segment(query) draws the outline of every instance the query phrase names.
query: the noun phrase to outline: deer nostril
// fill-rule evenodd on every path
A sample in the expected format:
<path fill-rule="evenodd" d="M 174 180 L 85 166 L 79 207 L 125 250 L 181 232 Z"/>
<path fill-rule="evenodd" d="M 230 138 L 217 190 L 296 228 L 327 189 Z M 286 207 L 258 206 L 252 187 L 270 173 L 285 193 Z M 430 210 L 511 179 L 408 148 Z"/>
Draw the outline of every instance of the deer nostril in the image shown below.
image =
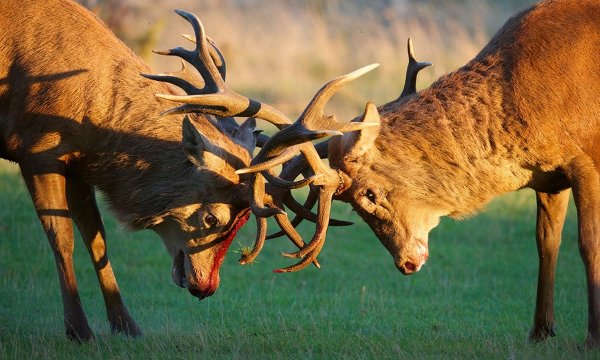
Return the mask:
<path fill-rule="evenodd" d="M 404 270 L 405 269 L 405 274 L 411 274 L 416 271 L 416 267 L 417 268 L 415 264 L 409 261 L 403 265 Z"/>
<path fill-rule="evenodd" d="M 403 263 L 399 262 L 396 262 L 396 266 L 399 271 L 404 275 L 410 275 L 416 272 L 417 270 L 417 265 L 411 261 L 407 261 Z"/>

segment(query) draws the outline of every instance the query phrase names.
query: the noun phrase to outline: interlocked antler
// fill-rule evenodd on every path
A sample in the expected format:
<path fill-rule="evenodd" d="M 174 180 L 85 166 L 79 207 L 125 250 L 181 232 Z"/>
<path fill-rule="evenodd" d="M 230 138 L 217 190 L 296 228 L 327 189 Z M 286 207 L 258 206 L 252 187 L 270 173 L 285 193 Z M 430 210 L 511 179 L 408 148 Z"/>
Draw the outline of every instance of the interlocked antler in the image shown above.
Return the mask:
<path fill-rule="evenodd" d="M 335 192 L 331 192 L 333 185 L 326 184 L 318 187 L 312 186 L 304 206 L 296 203 L 289 190 L 284 190 L 280 196 L 288 207 L 297 206 L 311 208 L 314 204 L 318 191 L 319 207 L 319 215 L 330 210 L 330 205 Z M 303 157 L 299 156 L 289 161 L 280 176 L 287 179 L 293 179 L 301 173 L 304 173 L 309 166 L 315 174 L 324 174 L 331 173 L 332 169 L 324 170 L 325 165 L 318 160 L 313 154 L 308 155 L 303 152 Z M 284 255 L 290 257 L 303 257 L 303 261 L 278 271 L 297 271 L 308 265 L 308 260 L 316 258 L 324 243 L 326 229 L 318 229 L 323 220 L 319 219 L 315 235 L 310 243 L 299 251 L 294 253 Z M 403 91 L 399 99 L 404 99 L 416 93 L 417 73 L 432 64 L 428 62 L 419 62 L 415 60 L 412 41 L 409 37 L 407 46 L 409 62 L 406 71 L 406 78 Z M 316 112 L 322 111 L 322 107 L 318 110 L 312 109 L 308 111 L 314 103 L 325 103 L 328 97 L 319 101 L 313 100 L 296 123 L 274 135 L 270 141 L 275 143 L 281 148 L 285 148 L 285 144 L 295 144 L 295 136 L 286 134 L 293 132 L 298 123 L 305 123 L 312 119 L 321 119 L 324 123 L 328 120 L 323 116 L 315 116 Z M 262 150 L 253 160 L 252 165 L 261 163 L 266 165 L 262 168 L 257 164 L 256 169 L 269 169 L 272 163 L 277 163 L 274 159 L 269 157 L 268 153 L 277 153 L 277 150 L 267 150 L 263 148 L 265 155 Z M 281 152 L 281 162 L 288 161 L 290 148 Z M 303 217 L 297 217 L 289 224 L 296 227 L 301 221 Z M 326 91 L 327 84 L 314 98 L 318 98 L 320 93 Z M 298 125 L 300 135 L 305 131 L 302 126 Z M 275 237 L 283 235 L 282 231 L 269 237 Z M 361 124 L 365 123 L 351 122 L 346 124 Z M 332 125 L 324 128 L 334 129 Z M 326 149 L 327 143 L 323 142 L 324 147 Z M 268 148 L 268 141 L 264 146 Z M 275 139 L 280 136 L 282 140 Z"/>
<path fill-rule="evenodd" d="M 413 45 L 410 37 L 407 42 L 407 51 L 409 60 L 406 71 L 406 75 L 403 90 L 398 100 L 404 99 L 416 93 L 416 84 L 418 72 L 423 69 L 433 64 L 430 62 L 417 62 L 415 59 Z M 284 192 L 280 197 L 284 199 L 284 204 L 290 208 L 297 208 L 297 215 L 304 209 L 310 209 L 315 204 L 317 197 L 315 188 L 311 187 L 306 202 L 302 205 L 297 203 L 289 190 Z M 280 177 L 288 179 L 294 178 L 307 169 L 308 165 L 304 157 L 298 156 L 287 163 Z M 318 144 L 317 147 L 320 147 L 321 158 L 327 158 L 328 140 Z M 295 228 L 301 223 L 303 219 L 308 218 L 303 212 L 303 216 L 298 215 L 290 222 Z M 286 234 L 281 231 L 267 236 L 267 239 L 277 238 Z"/>
<path fill-rule="evenodd" d="M 301 150 L 309 159 L 319 155 L 310 142 L 294 148 L 296 143 L 358 129 L 357 125 L 347 125 L 332 121 L 329 128 L 322 128 L 325 118 L 319 113 L 312 114 L 311 109 L 322 108 L 331 95 L 345 83 L 374 67 L 352 74 L 348 77 L 334 80 L 329 84 L 327 92 L 322 89 L 305 112 L 308 118 L 313 116 L 316 120 L 292 123 L 284 114 L 267 104 L 261 103 L 238 94 L 227 87 L 224 80 L 225 72 L 225 63 L 221 53 L 211 40 L 206 37 L 202 23 L 192 14 L 179 10 L 175 11 L 193 26 L 195 38 L 185 37 L 197 44 L 193 51 L 179 48 L 158 52 L 161 54 L 178 56 L 194 66 L 203 78 L 199 79 L 188 71 L 184 65 L 181 71 L 173 74 L 151 75 L 143 75 L 149 78 L 170 83 L 183 89 L 188 94 L 183 96 L 164 94 L 156 94 L 160 98 L 185 104 L 165 112 L 169 114 L 176 114 L 197 112 L 214 115 L 223 118 L 239 116 L 251 116 L 268 121 L 282 130 L 276 138 L 281 141 L 265 141 L 261 157 L 266 162 L 265 169 L 247 171 L 251 186 L 250 207 L 257 218 L 257 236 L 254 248 L 250 253 L 242 256 L 241 263 L 250 262 L 260 252 L 266 236 L 266 217 L 274 216 L 280 227 L 296 246 L 302 249 L 307 247 L 281 208 L 288 199 L 282 199 L 265 192 L 265 177 L 275 185 L 290 188 L 312 184 L 328 184 L 332 181 L 323 181 L 323 176 L 318 174 L 298 182 L 281 179 L 268 170 L 268 166 L 274 166 L 290 159 Z M 310 220 L 315 220 L 319 222 L 317 229 L 326 229 L 329 222 L 329 210 L 320 208 L 317 216 L 297 203 L 296 211 Z M 313 263 L 318 267 L 315 254 L 304 266 Z M 194 85 L 203 79 L 203 87 Z M 293 149 L 285 149 L 284 143 L 290 145 Z M 298 140 L 290 140 L 290 136 L 298 136 Z M 290 126 L 293 130 L 284 131 Z M 316 170 L 322 166 L 316 165 Z"/>
<path fill-rule="evenodd" d="M 333 116 L 326 116 L 323 112 L 324 107 L 329 99 L 344 85 L 378 66 L 378 64 L 373 64 L 332 80 L 320 89 L 295 123 L 281 130 L 270 138 L 252 162 L 250 167 L 236 171 L 238 174 L 255 173 L 255 186 L 262 186 L 258 182 L 263 181 L 263 174 L 273 167 L 288 161 L 299 151 L 304 157 L 314 176 L 307 178 L 301 185 L 312 184 L 318 188 L 318 205 L 316 230 L 311 241 L 297 252 L 293 253 L 283 253 L 286 257 L 303 258 L 299 262 L 291 266 L 276 270 L 276 272 L 290 272 L 302 269 L 314 261 L 324 245 L 326 232 L 328 227 L 331 208 L 332 198 L 343 184 L 339 173 L 322 162 L 318 152 L 310 141 L 332 135 L 340 135 L 344 132 L 355 131 L 374 124 L 353 122 L 343 123 L 337 122 Z M 292 225 L 286 217 L 281 217 L 281 214 L 274 214 L 279 224 L 289 236 L 296 233 Z M 302 171 L 292 170 L 286 172 L 284 168 L 285 178 L 293 179 Z M 274 208 L 263 208 L 258 211 L 274 211 Z M 291 183 L 284 188 L 291 188 L 299 183 Z M 278 202 L 285 201 L 279 197 Z M 263 195 L 255 191 L 255 195 Z"/>

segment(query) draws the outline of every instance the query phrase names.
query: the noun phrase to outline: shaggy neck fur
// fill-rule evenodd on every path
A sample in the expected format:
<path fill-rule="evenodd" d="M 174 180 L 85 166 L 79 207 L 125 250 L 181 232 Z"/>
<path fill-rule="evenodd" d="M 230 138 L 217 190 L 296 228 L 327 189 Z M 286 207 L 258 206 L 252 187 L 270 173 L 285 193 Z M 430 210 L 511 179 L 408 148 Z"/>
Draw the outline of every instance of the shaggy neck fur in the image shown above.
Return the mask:
<path fill-rule="evenodd" d="M 373 165 L 375 172 L 397 175 L 392 181 L 416 192 L 418 198 L 427 199 L 428 204 L 447 211 L 454 216 L 462 216 L 474 212 L 496 195 L 520 188 L 526 184 L 528 175 L 517 166 L 524 156 L 520 142 L 523 133 L 527 130 L 516 113 L 507 109 L 513 109 L 511 96 L 503 91 L 507 87 L 503 69 L 505 65 L 498 54 L 482 54 L 462 68 L 441 78 L 430 87 L 409 99 L 404 99 L 384 105 L 380 110 L 383 128 L 375 144 L 380 154 Z"/>

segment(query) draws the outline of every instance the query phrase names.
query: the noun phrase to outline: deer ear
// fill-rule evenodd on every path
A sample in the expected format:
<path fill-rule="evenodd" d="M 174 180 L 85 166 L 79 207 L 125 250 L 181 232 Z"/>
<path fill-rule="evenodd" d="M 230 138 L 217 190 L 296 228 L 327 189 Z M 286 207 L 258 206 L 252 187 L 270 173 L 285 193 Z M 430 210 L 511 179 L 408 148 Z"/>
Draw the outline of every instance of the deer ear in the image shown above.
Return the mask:
<path fill-rule="evenodd" d="M 342 136 L 338 144 L 338 152 L 342 159 L 356 159 L 361 157 L 368 153 L 373 146 L 375 140 L 379 134 L 380 126 L 370 126 L 357 131 L 347 133 Z M 358 122 L 373 123 L 380 124 L 380 117 L 376 107 L 373 103 L 368 102 L 365 108 L 365 112 Z"/>
<path fill-rule="evenodd" d="M 189 160 L 198 167 L 211 167 L 207 162 L 210 162 L 213 156 L 207 156 L 207 153 L 218 155 L 219 149 L 193 125 L 188 116 L 185 116 L 182 126 L 182 138 L 183 146 Z"/>
<path fill-rule="evenodd" d="M 245 121 L 235 130 L 233 135 L 237 142 L 247 149 L 251 156 L 256 145 L 257 136 L 260 131 L 255 131 L 256 125 L 256 118 L 250 117 Z"/>

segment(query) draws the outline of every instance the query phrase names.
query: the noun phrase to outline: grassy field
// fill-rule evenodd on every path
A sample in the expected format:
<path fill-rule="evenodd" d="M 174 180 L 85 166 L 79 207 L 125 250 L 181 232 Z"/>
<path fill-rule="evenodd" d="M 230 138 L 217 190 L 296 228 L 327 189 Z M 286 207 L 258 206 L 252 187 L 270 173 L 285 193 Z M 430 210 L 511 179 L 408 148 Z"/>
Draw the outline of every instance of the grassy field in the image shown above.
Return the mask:
<path fill-rule="evenodd" d="M 558 336 L 542 344 L 532 345 L 525 342 L 533 314 L 537 267 L 534 230 L 535 207 L 532 192 L 524 191 L 503 197 L 492 203 L 484 214 L 461 222 L 446 220 L 430 235 L 430 261 L 418 274 L 405 278 L 394 267 L 390 257 L 365 225 L 343 204 L 335 208 L 336 216 L 357 220 L 353 227 L 332 229 L 320 259 L 322 270 L 310 269 L 295 274 L 272 274 L 271 269 L 288 263 L 278 253 L 290 247 L 281 239 L 269 243 L 254 265 L 242 267 L 237 264 L 237 254 L 229 253 L 221 272 L 221 286 L 215 296 L 199 302 L 170 281 L 170 260 L 159 239 L 150 232 L 127 233 L 106 215 L 110 256 L 122 290 L 131 312 L 145 331 L 145 337 L 134 340 L 111 334 L 105 318 L 102 300 L 91 264 L 81 242 L 76 243 L 76 267 L 83 303 L 98 340 L 80 346 L 67 341 L 63 333 L 61 300 L 53 258 L 16 168 L 3 163 L 0 169 L 0 359 L 51 358 L 55 359 L 188 358 L 258 359 L 271 358 L 493 358 L 595 358 L 599 353 L 581 351 L 586 325 L 586 296 L 584 272 L 577 250 L 574 210 L 569 216 L 558 266 L 556 301 Z M 241 232 L 233 249 L 253 243 L 253 228 L 249 226 Z"/>

